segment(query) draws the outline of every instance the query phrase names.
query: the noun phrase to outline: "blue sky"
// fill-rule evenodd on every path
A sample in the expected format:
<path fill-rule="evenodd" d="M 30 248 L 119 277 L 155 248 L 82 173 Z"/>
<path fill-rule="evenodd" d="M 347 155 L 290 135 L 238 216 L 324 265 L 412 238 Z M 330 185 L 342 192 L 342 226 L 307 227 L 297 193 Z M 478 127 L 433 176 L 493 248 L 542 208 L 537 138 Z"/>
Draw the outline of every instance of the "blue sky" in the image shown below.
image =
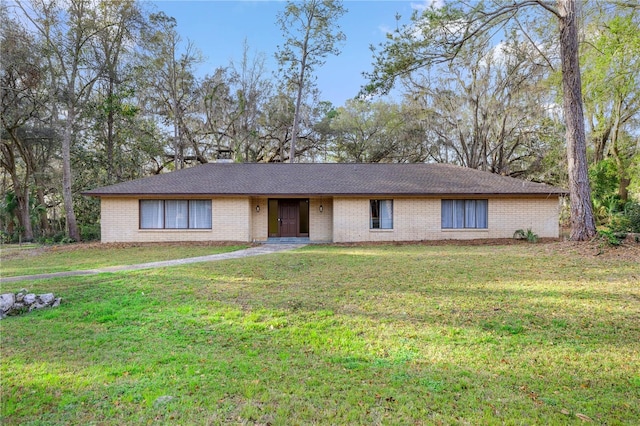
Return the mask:
<path fill-rule="evenodd" d="M 200 77 L 212 72 L 215 68 L 228 65 L 231 60 L 238 62 L 241 58 L 245 38 L 250 49 L 250 57 L 260 52 L 265 55 L 269 72 L 277 70 L 273 55 L 284 41 L 279 27 L 276 23 L 277 12 L 284 10 L 284 1 L 219 1 L 209 0 L 191 1 L 158 0 L 154 2 L 158 9 L 175 18 L 178 24 L 177 28 L 184 41 L 189 40 L 203 53 L 205 60 L 198 70 Z M 366 81 L 362 76 L 362 72 L 371 70 L 372 56 L 369 45 L 377 45 L 385 40 L 385 33 L 396 27 L 396 14 L 401 14 L 403 22 L 407 22 L 414 8 L 424 6 L 425 1 L 342 1 L 347 11 L 339 23 L 347 38 L 340 55 L 327 57 L 325 65 L 315 71 L 322 100 L 328 100 L 336 106 L 342 106 L 347 99 L 354 97 Z"/>

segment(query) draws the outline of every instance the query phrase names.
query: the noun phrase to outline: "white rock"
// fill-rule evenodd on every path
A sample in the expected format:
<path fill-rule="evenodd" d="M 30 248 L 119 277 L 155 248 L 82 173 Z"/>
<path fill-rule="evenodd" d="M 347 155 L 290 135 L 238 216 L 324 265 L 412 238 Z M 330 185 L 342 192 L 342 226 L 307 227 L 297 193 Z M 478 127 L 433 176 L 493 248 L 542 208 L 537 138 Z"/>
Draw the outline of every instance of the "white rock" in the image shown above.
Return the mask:
<path fill-rule="evenodd" d="M 55 297 L 53 293 L 48 293 L 44 294 L 40 294 L 38 297 L 41 303 L 45 305 L 49 305 L 53 303 L 55 301 Z"/>
<path fill-rule="evenodd" d="M 12 307 L 15 302 L 15 295 L 12 293 L 7 293 L 3 294 L 0 294 L 0 313 L 6 313 Z"/>

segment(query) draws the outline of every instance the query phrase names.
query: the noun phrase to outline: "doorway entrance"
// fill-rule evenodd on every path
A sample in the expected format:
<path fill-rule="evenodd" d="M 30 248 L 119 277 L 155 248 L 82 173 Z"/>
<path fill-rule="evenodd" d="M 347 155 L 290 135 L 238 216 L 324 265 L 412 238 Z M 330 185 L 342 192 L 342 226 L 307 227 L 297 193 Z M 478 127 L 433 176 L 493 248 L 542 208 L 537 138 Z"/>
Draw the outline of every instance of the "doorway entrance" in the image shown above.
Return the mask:
<path fill-rule="evenodd" d="M 269 237 L 309 237 L 309 199 L 270 199 L 268 203 L 269 209 L 268 213 L 269 217 L 268 233 Z"/>

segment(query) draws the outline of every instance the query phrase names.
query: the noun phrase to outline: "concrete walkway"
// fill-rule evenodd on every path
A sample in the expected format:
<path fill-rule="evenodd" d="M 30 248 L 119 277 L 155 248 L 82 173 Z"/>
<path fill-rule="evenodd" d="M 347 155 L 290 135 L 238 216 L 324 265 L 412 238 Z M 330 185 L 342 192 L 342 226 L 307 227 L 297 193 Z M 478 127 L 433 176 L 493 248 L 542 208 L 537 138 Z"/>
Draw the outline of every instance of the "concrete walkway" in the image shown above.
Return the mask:
<path fill-rule="evenodd" d="M 31 280 L 65 277 L 91 275 L 103 273 L 127 271 L 156 268 L 189 264 L 194 263 L 241 258 L 286 251 L 296 249 L 304 246 L 306 244 L 264 244 L 262 245 L 253 247 L 246 249 L 230 252 L 204 256 L 146 263 L 130 265 L 114 266 L 85 270 L 67 271 L 52 273 L 34 275 L 0 278 L 0 284 Z"/>

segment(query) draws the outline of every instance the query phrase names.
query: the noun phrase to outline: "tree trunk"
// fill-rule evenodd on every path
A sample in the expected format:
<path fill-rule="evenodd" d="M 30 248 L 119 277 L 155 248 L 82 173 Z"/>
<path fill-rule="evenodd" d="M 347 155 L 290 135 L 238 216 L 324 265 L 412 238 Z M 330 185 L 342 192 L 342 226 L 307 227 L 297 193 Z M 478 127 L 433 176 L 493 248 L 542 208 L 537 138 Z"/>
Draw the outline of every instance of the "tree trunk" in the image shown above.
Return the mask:
<path fill-rule="evenodd" d="M 30 210 L 28 200 L 30 195 L 28 189 L 29 181 L 33 178 L 33 186 L 35 190 L 37 203 L 38 206 L 46 206 L 44 191 L 45 184 L 42 182 L 43 178 L 42 167 L 35 158 L 35 154 L 29 144 L 22 140 L 17 133 L 17 128 L 7 130 L 17 148 L 24 163 L 26 176 L 24 181 L 27 186 L 27 191 L 25 191 L 24 196 L 27 200 L 26 206 Z M 42 235 L 49 235 L 50 228 L 46 209 L 39 211 L 40 230 Z M 25 241 L 32 241 L 35 235 L 30 219 L 30 211 L 26 217 L 28 219 L 28 226 L 24 225 L 25 231 Z"/>
<path fill-rule="evenodd" d="M 19 232 L 23 235 L 22 241 L 30 242 L 33 241 L 33 230 L 30 218 L 29 205 L 29 192 L 27 186 L 23 186 L 16 172 L 11 174 L 17 205 L 17 211 L 16 218 L 17 216 L 21 228 Z"/>
<path fill-rule="evenodd" d="M 607 128 L 603 131 L 596 133 L 594 140 L 594 154 L 593 163 L 596 164 L 603 160 L 605 156 L 605 150 L 607 142 L 610 136 L 610 132 L 611 130 L 610 125 L 607 125 Z"/>
<path fill-rule="evenodd" d="M 114 80 L 113 76 L 109 76 L 109 82 L 107 96 L 107 108 L 108 106 L 107 121 L 106 150 L 107 156 L 107 183 L 110 184 L 114 183 L 113 175 L 114 169 L 114 102 Z"/>
<path fill-rule="evenodd" d="M 571 224 L 570 239 L 578 241 L 588 240 L 595 236 L 596 232 L 591 199 L 591 194 L 586 155 L 586 141 L 581 90 L 581 81 L 578 54 L 578 32 L 575 0 L 558 0 L 562 72 L 563 92 L 563 106 L 566 125 L 566 136 L 570 199 L 570 220 Z"/>
<path fill-rule="evenodd" d="M 23 188 L 17 178 L 14 181 L 14 189 L 17 202 L 18 218 L 22 228 L 21 232 L 23 233 L 24 237 L 22 241 L 30 242 L 34 240 L 33 234 L 33 230 L 30 218 L 29 203 L 29 192 L 27 187 Z"/>
<path fill-rule="evenodd" d="M 616 167 L 619 180 L 618 195 L 621 201 L 626 202 L 628 201 L 628 186 L 630 185 L 631 181 L 627 174 L 625 163 L 621 157 L 617 144 L 617 139 L 612 145 L 612 155 L 616 163 Z"/>
<path fill-rule="evenodd" d="M 292 133 L 290 145 L 290 156 L 289 163 L 295 163 L 296 148 L 296 144 L 299 125 L 299 118 L 301 102 L 302 94 L 302 83 L 301 83 L 297 94 L 296 105 L 295 109 Z"/>
<path fill-rule="evenodd" d="M 72 190 L 71 154 L 71 147 L 74 119 L 75 121 L 75 109 L 71 102 L 68 106 L 67 117 L 63 136 L 62 145 L 63 173 L 63 195 L 65 210 L 67 228 L 69 236 L 72 240 L 79 242 L 80 237 L 73 205 Z"/>
<path fill-rule="evenodd" d="M 46 236 L 51 235 L 51 229 L 46 208 L 45 208 L 40 211 L 39 216 L 41 235 Z M 42 186 L 34 176 L 36 183 L 36 197 L 38 201 L 38 205 L 46 207 L 45 193 Z"/>
<path fill-rule="evenodd" d="M 614 158 L 616 163 L 619 182 L 618 195 L 623 202 L 628 201 L 628 187 L 630 184 L 630 180 L 627 176 L 626 165 L 624 160 L 621 155 L 619 147 L 619 139 L 621 119 L 622 109 L 622 100 L 617 98 L 613 113 L 615 116 L 611 129 L 611 154 Z"/>
<path fill-rule="evenodd" d="M 17 204 L 17 217 L 21 228 L 20 232 L 24 235 L 23 241 L 33 241 L 33 230 L 30 218 L 29 201 L 29 188 L 30 170 L 28 162 L 25 168 L 24 186 L 21 181 L 16 167 L 15 154 L 14 148 L 21 143 L 18 139 L 15 128 L 7 129 L 13 144 L 4 143 L 3 148 L 3 153 L 5 157 L 5 165 L 11 177 Z"/>
<path fill-rule="evenodd" d="M 305 71 L 307 66 L 307 62 L 309 33 L 309 29 L 307 29 L 302 50 L 302 55 L 300 67 L 300 72 L 298 78 L 298 87 L 294 114 L 294 118 L 290 150 L 290 156 L 289 163 L 295 163 L 296 148 L 296 144 L 299 126 L 300 115 L 300 111 L 302 103 L 302 98 L 305 82 Z"/>
<path fill-rule="evenodd" d="M 291 140 L 290 152 L 290 156 L 289 163 L 295 163 L 296 148 L 296 144 L 299 126 L 299 122 L 300 112 L 302 101 L 302 94 L 304 87 L 304 80 L 306 61 L 306 52 L 303 56 L 299 78 L 299 82 L 296 100 L 292 133 Z"/>

